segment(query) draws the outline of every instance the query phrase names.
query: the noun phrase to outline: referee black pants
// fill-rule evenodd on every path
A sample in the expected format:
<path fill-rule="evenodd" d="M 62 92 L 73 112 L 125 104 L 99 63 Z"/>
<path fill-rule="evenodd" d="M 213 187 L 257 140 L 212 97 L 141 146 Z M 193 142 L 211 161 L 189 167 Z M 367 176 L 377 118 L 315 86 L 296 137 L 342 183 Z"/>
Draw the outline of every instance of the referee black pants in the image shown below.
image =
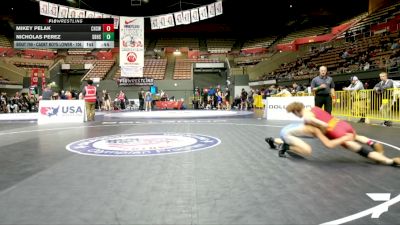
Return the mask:
<path fill-rule="evenodd" d="M 315 98 L 315 106 L 322 108 L 323 107 L 325 111 L 331 114 L 332 108 L 332 99 L 330 95 L 316 95 Z"/>

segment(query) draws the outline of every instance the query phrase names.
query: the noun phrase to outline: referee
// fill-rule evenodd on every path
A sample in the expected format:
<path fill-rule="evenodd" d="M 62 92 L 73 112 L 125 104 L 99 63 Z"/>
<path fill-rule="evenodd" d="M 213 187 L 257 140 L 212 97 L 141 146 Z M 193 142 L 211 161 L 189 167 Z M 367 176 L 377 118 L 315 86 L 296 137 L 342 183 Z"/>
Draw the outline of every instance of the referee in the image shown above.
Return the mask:
<path fill-rule="evenodd" d="M 323 107 L 325 111 L 331 114 L 332 108 L 332 98 L 335 98 L 335 92 L 334 88 L 335 86 L 332 77 L 328 76 L 327 75 L 327 67 L 322 65 L 319 69 L 319 71 L 320 75 L 314 78 L 311 82 L 311 86 L 312 90 L 315 94 L 315 106 L 317 106 L 321 108 Z"/>

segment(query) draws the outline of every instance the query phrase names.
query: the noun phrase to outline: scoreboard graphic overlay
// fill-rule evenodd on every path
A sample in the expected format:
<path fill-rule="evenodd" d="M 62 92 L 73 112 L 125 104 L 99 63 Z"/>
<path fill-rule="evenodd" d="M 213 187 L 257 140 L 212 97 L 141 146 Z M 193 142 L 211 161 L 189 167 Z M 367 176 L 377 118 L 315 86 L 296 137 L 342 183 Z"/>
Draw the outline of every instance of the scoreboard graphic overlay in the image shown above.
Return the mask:
<path fill-rule="evenodd" d="M 55 49 L 64 48 L 86 48 L 90 49 L 97 48 L 114 48 L 114 23 L 113 19 L 105 18 L 107 19 L 47 19 L 45 24 L 15 24 L 14 41 L 14 48 L 18 49 L 33 48 L 57 48 Z"/>

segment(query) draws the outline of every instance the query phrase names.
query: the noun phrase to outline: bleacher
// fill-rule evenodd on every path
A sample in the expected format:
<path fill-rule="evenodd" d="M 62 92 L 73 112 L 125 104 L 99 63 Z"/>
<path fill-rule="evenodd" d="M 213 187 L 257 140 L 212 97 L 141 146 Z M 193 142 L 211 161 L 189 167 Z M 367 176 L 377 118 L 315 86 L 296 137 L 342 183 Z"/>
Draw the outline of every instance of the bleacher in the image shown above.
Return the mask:
<path fill-rule="evenodd" d="M 347 34 L 348 33 L 352 36 L 357 36 L 361 34 L 366 34 L 371 35 L 370 32 L 371 25 L 388 22 L 387 21 L 396 17 L 396 15 L 400 14 L 400 3 L 398 3 L 387 7 L 385 7 L 378 10 L 367 16 L 356 24 L 350 28 L 348 29 Z M 345 33 L 344 33 L 337 38 L 343 38 L 345 37 Z"/>
<path fill-rule="evenodd" d="M 145 59 L 144 61 L 143 74 L 144 77 L 152 78 L 156 80 L 162 80 L 165 78 L 165 74 L 167 63 L 167 59 Z M 115 74 L 114 78 L 119 78 L 121 75 L 121 70 L 122 69 L 118 68 Z"/>
<path fill-rule="evenodd" d="M 322 26 L 317 26 L 319 27 L 314 27 L 297 31 L 293 32 L 289 34 L 285 37 L 278 41 L 278 44 L 287 43 L 289 43 L 298 38 L 305 37 L 314 36 L 324 34 L 327 32 L 327 28 Z"/>
<path fill-rule="evenodd" d="M 297 80 L 308 79 L 316 76 L 318 73 L 317 67 L 324 65 L 328 68 L 328 73 L 331 75 L 354 72 L 362 70 L 363 66 L 360 60 L 369 61 L 371 69 L 376 68 L 386 68 L 391 57 L 398 53 L 399 49 L 396 51 L 391 49 L 387 43 L 392 44 L 391 42 L 397 42 L 400 40 L 398 32 L 387 35 L 379 34 L 369 37 L 357 40 L 353 42 L 347 42 L 337 45 L 333 43 L 331 47 L 323 49 L 315 49 L 293 62 L 282 65 L 281 67 L 274 71 L 273 75 L 264 75 L 263 79 L 269 79 L 273 78 L 280 79 L 286 79 Z M 351 53 L 346 57 L 342 57 L 345 51 Z M 334 42 L 338 42 L 341 40 L 337 40 Z M 365 60 L 361 58 L 365 56 Z"/>
<path fill-rule="evenodd" d="M 98 78 L 101 80 L 105 78 L 107 74 L 115 63 L 115 61 L 113 60 L 88 60 L 90 61 L 85 63 L 93 63 L 93 68 L 86 74 L 85 79 Z"/>
<path fill-rule="evenodd" d="M 11 43 L 8 39 L 8 38 L 3 35 L 0 35 L 0 47 L 8 47 L 6 48 L 12 47 Z"/>
<path fill-rule="evenodd" d="M 233 39 L 224 39 L 208 38 L 207 41 L 207 51 L 211 53 L 229 53 L 232 49 L 232 47 L 235 42 L 235 40 Z"/>
<path fill-rule="evenodd" d="M 32 68 L 43 68 L 46 70 L 47 70 L 54 64 L 54 60 L 37 59 L 33 59 L 17 57 L 6 57 L 8 58 L 4 58 L 3 61 L 8 64 L 10 64 L 25 70 L 26 72 L 24 73 L 30 74 Z"/>
<path fill-rule="evenodd" d="M 90 53 L 94 50 L 92 49 L 68 49 L 68 55 L 85 55 Z"/>
<path fill-rule="evenodd" d="M 199 40 L 196 38 L 160 38 L 157 42 L 155 47 L 156 49 L 160 49 L 169 47 L 176 48 L 186 47 L 193 50 L 199 50 Z"/>
<path fill-rule="evenodd" d="M 11 81 L 6 78 L 4 78 L 4 77 L 0 75 L 0 84 L 7 85 L 7 84 L 10 85 L 17 85 L 21 83 L 16 81 Z"/>
<path fill-rule="evenodd" d="M 269 48 L 274 41 L 275 41 L 277 37 L 275 36 L 271 37 L 268 37 L 251 39 L 247 40 L 246 41 L 243 45 L 243 46 L 241 50 L 244 51 L 251 49 L 264 48 Z"/>
<path fill-rule="evenodd" d="M 219 60 L 215 59 L 176 59 L 175 64 L 173 79 L 176 80 L 188 80 L 192 79 L 193 73 L 192 64 L 198 62 L 219 62 Z"/>
<path fill-rule="evenodd" d="M 145 59 L 144 61 L 143 76 L 152 78 L 156 80 L 163 80 L 165 76 L 165 74 L 167 63 L 167 59 Z"/>

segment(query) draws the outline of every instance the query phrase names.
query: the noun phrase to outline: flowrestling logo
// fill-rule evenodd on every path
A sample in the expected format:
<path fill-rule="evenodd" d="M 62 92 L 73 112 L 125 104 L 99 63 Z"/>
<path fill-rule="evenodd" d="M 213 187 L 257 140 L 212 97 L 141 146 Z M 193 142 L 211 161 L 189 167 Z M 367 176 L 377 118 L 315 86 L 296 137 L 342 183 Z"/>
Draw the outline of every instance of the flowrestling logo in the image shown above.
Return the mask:
<path fill-rule="evenodd" d="M 151 133 L 147 134 L 126 134 L 98 137 L 81 140 L 70 144 L 66 146 L 66 150 L 80 154 L 98 156 L 137 156 L 160 155 L 189 152 L 207 149 L 218 145 L 222 142 L 217 138 L 204 135 L 185 133 Z"/>

